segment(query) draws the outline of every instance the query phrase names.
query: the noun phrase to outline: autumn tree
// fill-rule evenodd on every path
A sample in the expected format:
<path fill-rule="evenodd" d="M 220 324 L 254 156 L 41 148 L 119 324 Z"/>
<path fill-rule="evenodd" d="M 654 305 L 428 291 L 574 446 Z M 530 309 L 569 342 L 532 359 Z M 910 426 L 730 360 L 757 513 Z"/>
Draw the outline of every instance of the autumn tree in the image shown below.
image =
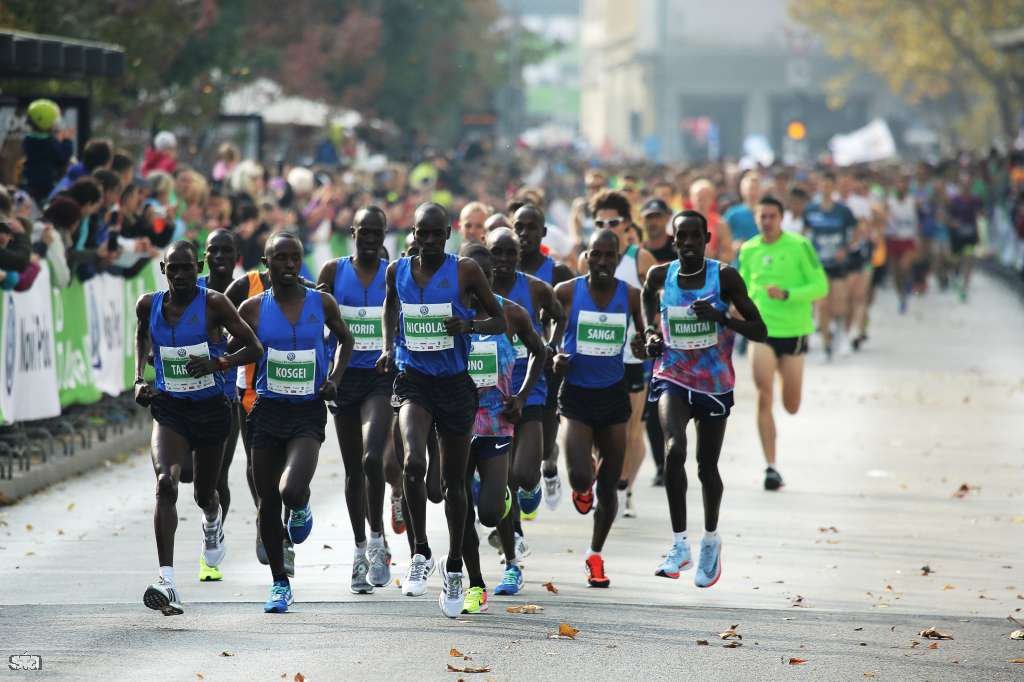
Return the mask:
<path fill-rule="evenodd" d="M 790 5 L 791 17 L 820 35 L 832 56 L 851 59 L 883 79 L 893 91 L 913 104 L 931 103 L 953 100 L 967 117 L 989 110 L 993 113 L 1000 136 L 1007 141 L 1016 135 L 1018 114 L 1024 101 L 1024 64 L 1019 56 L 1002 52 L 992 46 L 993 32 L 1024 26 L 1024 4 L 1018 0 L 793 0 Z"/>

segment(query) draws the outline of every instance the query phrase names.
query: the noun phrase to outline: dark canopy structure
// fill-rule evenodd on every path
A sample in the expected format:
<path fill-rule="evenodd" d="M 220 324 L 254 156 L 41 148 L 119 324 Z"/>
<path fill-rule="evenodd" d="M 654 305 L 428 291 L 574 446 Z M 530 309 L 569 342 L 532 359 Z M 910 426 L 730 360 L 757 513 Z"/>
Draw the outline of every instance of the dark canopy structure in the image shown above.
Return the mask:
<path fill-rule="evenodd" d="M 98 78 L 117 78 L 123 74 L 125 66 L 124 48 L 112 44 L 71 39 L 57 36 L 43 35 L 0 29 L 0 78 L 30 78 L 35 77 L 65 79 Z"/>

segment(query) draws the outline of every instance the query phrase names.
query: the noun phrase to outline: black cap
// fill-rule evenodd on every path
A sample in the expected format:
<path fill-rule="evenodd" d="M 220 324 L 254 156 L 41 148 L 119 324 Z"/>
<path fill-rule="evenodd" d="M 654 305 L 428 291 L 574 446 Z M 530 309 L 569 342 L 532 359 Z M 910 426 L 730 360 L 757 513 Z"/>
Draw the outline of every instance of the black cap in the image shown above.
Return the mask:
<path fill-rule="evenodd" d="M 641 216 L 658 213 L 668 215 L 672 213 L 665 201 L 657 198 L 651 198 L 645 202 L 641 210 Z"/>

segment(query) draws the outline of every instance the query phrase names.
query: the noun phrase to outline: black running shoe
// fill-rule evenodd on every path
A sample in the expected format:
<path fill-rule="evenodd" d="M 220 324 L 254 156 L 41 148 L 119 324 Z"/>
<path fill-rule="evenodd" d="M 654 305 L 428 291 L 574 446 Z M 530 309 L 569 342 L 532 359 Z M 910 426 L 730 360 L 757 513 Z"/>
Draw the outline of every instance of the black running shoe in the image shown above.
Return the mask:
<path fill-rule="evenodd" d="M 778 471 L 772 467 L 767 467 L 765 473 L 764 486 L 765 490 L 772 491 L 776 491 L 783 487 L 784 483 L 782 478 Z"/>

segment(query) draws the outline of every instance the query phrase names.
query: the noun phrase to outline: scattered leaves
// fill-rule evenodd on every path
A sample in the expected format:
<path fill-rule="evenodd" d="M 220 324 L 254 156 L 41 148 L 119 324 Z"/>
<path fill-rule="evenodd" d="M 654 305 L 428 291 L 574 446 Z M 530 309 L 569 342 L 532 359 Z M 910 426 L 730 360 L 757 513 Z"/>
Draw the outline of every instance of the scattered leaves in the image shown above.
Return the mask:
<path fill-rule="evenodd" d="M 1013 640 L 1024 640 L 1024 630 L 1015 630 L 1009 634 L 1009 638 Z"/>
<path fill-rule="evenodd" d="M 834 526 L 830 526 L 828 527 L 819 527 L 818 530 L 821 533 L 839 533 L 838 529 Z"/>
<path fill-rule="evenodd" d="M 235 655 L 234 653 L 224 650 L 226 651 L 222 651 L 219 655 L 222 657 L 231 657 Z"/>
<path fill-rule="evenodd" d="M 202 680 L 204 679 L 204 675 L 202 673 L 198 672 L 196 673 L 196 677 L 198 680 Z"/>
<path fill-rule="evenodd" d="M 923 566 L 922 566 L 920 570 L 921 570 L 921 575 L 923 576 L 927 576 L 935 571 L 927 564 Z"/>
<path fill-rule="evenodd" d="M 76 505 L 73 501 L 67 505 L 67 511 L 73 511 Z"/>
<path fill-rule="evenodd" d="M 27 523 L 25 527 L 26 531 L 27 531 L 31 532 L 34 528 L 33 524 L 29 523 Z"/>
<path fill-rule="evenodd" d="M 524 605 L 518 605 L 509 607 L 505 610 L 510 614 L 535 614 L 543 611 L 543 607 L 533 604 L 526 604 Z"/>
<path fill-rule="evenodd" d="M 803 665 L 808 662 L 806 659 L 794 658 L 791 657 L 788 662 L 789 665 Z"/>
<path fill-rule="evenodd" d="M 567 623 L 560 623 L 558 627 L 558 635 L 565 638 L 574 639 L 580 630 Z"/>
<path fill-rule="evenodd" d="M 295 676 L 294 674 L 293 682 L 305 682 L 305 678 L 304 675 L 300 672 L 296 672 Z"/>
<path fill-rule="evenodd" d="M 928 649 L 939 649 L 939 643 L 937 642 L 933 642 L 927 646 Z"/>
<path fill-rule="evenodd" d="M 554 584 L 554 583 L 549 581 L 542 585 L 549 593 L 558 594 L 559 590 Z"/>
<path fill-rule="evenodd" d="M 791 607 L 798 607 L 802 608 L 806 606 L 804 602 L 805 598 L 801 595 L 797 595 L 796 597 L 792 599 Z"/>
<path fill-rule="evenodd" d="M 487 666 L 465 666 L 463 667 L 455 666 L 449 663 L 447 666 L 447 672 L 468 673 L 484 673 L 491 672 L 491 668 Z"/>
<path fill-rule="evenodd" d="M 738 633 L 737 629 L 739 626 L 739 624 L 735 624 L 725 631 L 719 633 L 720 639 L 727 640 L 733 639 L 738 640 L 742 640 L 742 635 Z"/>
<path fill-rule="evenodd" d="M 955 639 L 951 635 L 941 632 L 934 627 L 930 627 L 919 632 L 919 636 L 929 639 L 938 640 L 951 640 Z"/>
<path fill-rule="evenodd" d="M 324 545 L 323 543 L 323 549 L 328 550 L 333 550 L 333 547 L 330 545 L 325 543 Z"/>
<path fill-rule="evenodd" d="M 964 483 L 953 493 L 952 497 L 962 499 L 968 496 L 973 490 L 977 490 L 977 488 L 973 487 L 966 483 Z"/>
<path fill-rule="evenodd" d="M 465 655 L 453 646 L 450 650 L 449 655 L 451 657 L 462 657 Z"/>
<path fill-rule="evenodd" d="M 709 646 L 709 641 L 705 639 L 699 639 L 695 641 L 698 646 Z"/>
<path fill-rule="evenodd" d="M 723 645 L 723 648 L 728 648 L 732 649 L 737 648 L 742 646 L 741 642 L 734 640 L 732 640 Z"/>
<path fill-rule="evenodd" d="M 943 588 L 944 591 L 947 591 L 956 589 L 956 586 L 952 584 L 945 584 Z"/>
<path fill-rule="evenodd" d="M 864 672 L 863 675 L 866 678 L 872 678 L 876 677 L 875 673 L 871 672 Z"/>

